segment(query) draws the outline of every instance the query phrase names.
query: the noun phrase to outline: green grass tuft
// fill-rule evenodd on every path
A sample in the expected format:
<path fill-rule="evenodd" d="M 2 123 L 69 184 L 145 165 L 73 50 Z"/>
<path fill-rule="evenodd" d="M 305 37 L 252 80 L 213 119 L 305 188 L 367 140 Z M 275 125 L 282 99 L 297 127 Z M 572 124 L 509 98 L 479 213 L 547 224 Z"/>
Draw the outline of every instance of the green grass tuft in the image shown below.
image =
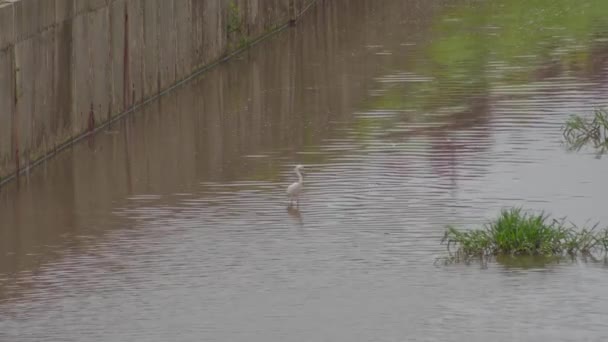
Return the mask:
<path fill-rule="evenodd" d="M 551 218 L 543 213 L 537 214 L 525 212 L 520 208 L 503 209 L 498 218 L 486 224 L 482 229 L 470 230 L 460 230 L 451 226 L 447 227 L 442 243 L 446 243 L 449 255 L 445 260 L 454 262 L 468 261 L 473 258 L 510 255 L 515 256 L 559 256 L 567 254 L 572 255 L 580 254 L 588 256 L 599 251 L 606 253 L 608 249 L 608 228 L 603 230 L 597 230 L 598 224 L 590 228 L 579 229 L 574 224 L 566 225 L 563 220 L 559 221 Z"/>

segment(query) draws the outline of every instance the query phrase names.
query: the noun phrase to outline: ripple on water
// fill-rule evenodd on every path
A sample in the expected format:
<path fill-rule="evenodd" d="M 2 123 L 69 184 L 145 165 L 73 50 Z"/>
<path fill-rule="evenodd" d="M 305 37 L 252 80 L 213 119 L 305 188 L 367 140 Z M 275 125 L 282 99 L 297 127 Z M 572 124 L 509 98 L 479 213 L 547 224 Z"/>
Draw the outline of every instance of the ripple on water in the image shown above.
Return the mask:
<path fill-rule="evenodd" d="M 176 103 L 162 114 L 184 123 L 204 122 L 192 142 L 179 140 L 179 152 L 162 154 L 173 141 L 139 159 L 114 154 L 98 178 L 79 175 L 67 180 L 64 209 L 44 212 L 39 204 L 1 206 L 3 218 L 20 211 L 33 213 L 0 233 L 16 246 L 6 246 L 0 276 L 0 341 L 277 341 L 334 340 L 338 341 L 453 340 L 538 341 L 607 340 L 606 261 L 560 261 L 502 258 L 482 269 L 479 265 L 432 266 L 445 247 L 439 244 L 446 225 L 479 226 L 504 206 L 521 205 L 584 222 L 590 217 L 607 223 L 604 160 L 592 158 L 590 153 L 566 153 L 561 143 L 560 125 L 572 114 L 587 112 L 606 102 L 606 81 L 566 69 L 537 81 L 527 63 L 542 60 L 536 50 L 515 55 L 516 64 L 481 50 L 492 42 L 467 46 L 467 54 L 446 54 L 432 49 L 438 41 L 450 44 L 451 33 L 490 31 L 492 39 L 500 40 L 509 22 L 470 21 L 466 11 L 449 14 L 456 4 L 435 6 L 422 13 L 431 1 L 421 1 L 415 6 L 402 6 L 402 0 L 369 1 L 354 25 L 342 11 L 356 11 L 358 1 L 323 18 L 335 24 L 318 29 L 312 46 L 299 34 L 288 40 L 282 35 L 256 58 L 255 49 L 242 61 L 226 63 L 204 83 L 185 86 L 196 98 L 203 96 L 203 106 L 181 104 L 169 95 L 164 103 Z M 153 116 L 147 115 L 143 125 L 125 128 L 125 135 L 146 136 L 144 149 L 135 142 L 112 145 L 112 150 L 139 156 L 158 136 L 182 139 L 188 135 L 186 126 L 163 135 L 154 131 Z M 305 164 L 304 191 L 298 208 L 287 208 L 286 186 L 297 179 L 292 169 L 295 163 Z M 279 127 L 248 139 L 257 126 Z M 433 29 L 433 18 L 455 30 Z M 484 4 L 474 4 L 473 11 L 487 10 Z M 45 225 L 62 227 L 54 235 Z M 49 163 L 47 174 L 60 173 Z M 469 72 L 485 71 L 468 80 Z"/>

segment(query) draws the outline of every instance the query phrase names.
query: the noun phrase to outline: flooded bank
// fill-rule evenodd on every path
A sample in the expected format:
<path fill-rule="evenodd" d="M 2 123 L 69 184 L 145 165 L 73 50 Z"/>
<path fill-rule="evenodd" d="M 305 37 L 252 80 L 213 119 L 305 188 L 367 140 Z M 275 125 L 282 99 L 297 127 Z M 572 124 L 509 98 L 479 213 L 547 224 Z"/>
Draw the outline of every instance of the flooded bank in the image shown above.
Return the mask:
<path fill-rule="evenodd" d="M 591 150 L 569 154 L 561 144 L 561 127 L 570 114 L 584 114 L 606 103 L 606 71 L 608 31 L 602 25 L 608 6 L 601 1 L 585 0 L 574 8 L 568 0 L 540 6 L 523 1 L 472 2 L 355 0 L 327 2 L 311 11 L 298 26 L 283 32 L 57 156 L 22 179 L 0 189 L 0 341 L 163 341 L 442 340 L 603 340 L 608 337 L 604 284 L 608 279 L 606 263 L 501 258 L 484 269 L 474 265 L 433 266 L 433 260 L 445 250 L 439 243 L 446 224 L 469 226 L 483 223 L 505 206 L 521 205 L 583 223 L 588 219 L 608 224 L 605 158 L 597 159 Z M 285 187 L 296 179 L 292 167 L 305 164 L 305 188 L 299 211 L 286 209 Z"/>

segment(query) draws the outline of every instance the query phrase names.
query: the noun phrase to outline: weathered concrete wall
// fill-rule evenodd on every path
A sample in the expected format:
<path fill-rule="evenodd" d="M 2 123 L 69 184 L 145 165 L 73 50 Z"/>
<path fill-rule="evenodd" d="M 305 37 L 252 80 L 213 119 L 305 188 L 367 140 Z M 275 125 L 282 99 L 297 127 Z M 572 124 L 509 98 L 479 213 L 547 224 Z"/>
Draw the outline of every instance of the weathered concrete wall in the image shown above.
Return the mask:
<path fill-rule="evenodd" d="M 27 168 L 33 163 L 131 108 L 154 96 L 205 66 L 216 61 L 237 48 L 298 16 L 305 7 L 315 0 L 0 0 L 0 180 Z"/>

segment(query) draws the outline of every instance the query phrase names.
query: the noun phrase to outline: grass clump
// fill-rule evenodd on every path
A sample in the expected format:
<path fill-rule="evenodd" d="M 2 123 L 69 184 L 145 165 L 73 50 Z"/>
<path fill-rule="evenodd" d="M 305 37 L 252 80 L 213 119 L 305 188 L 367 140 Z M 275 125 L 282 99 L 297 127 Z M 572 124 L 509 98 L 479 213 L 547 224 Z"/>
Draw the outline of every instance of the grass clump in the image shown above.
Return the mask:
<path fill-rule="evenodd" d="M 569 147 L 569 149 L 579 151 L 584 145 L 591 145 L 596 150 L 598 157 L 602 155 L 608 151 L 608 113 L 602 110 L 596 110 L 592 118 L 586 119 L 576 115 L 570 117 L 565 124 L 562 132 L 565 140 Z"/>
<path fill-rule="evenodd" d="M 603 230 L 597 230 L 598 225 L 588 228 L 579 229 L 572 224 L 568 226 L 561 220 L 552 219 L 547 215 L 524 212 L 521 208 L 503 209 L 498 218 L 484 225 L 483 229 L 469 230 L 460 230 L 451 226 L 447 227 L 442 243 L 446 243 L 449 255 L 446 261 L 458 262 L 471 260 L 473 258 L 482 258 L 507 255 L 516 256 L 554 256 L 582 254 L 588 256 L 599 251 L 608 252 L 608 228 Z"/>

